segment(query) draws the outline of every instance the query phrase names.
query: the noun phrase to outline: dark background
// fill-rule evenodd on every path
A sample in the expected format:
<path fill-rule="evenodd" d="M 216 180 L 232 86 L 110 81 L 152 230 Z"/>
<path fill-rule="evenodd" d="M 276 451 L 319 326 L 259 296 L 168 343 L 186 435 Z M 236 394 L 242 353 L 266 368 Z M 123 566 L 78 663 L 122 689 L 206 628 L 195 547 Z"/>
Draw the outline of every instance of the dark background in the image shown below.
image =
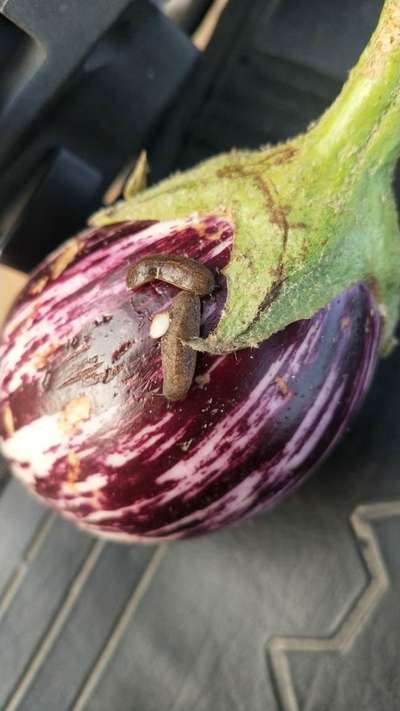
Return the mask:
<path fill-rule="evenodd" d="M 339 447 L 314 478 L 274 512 L 202 539 L 158 547 L 118 546 L 95 541 L 42 508 L 4 473 L 0 510 L 0 705 L 2 709 L 122 711 L 392 711 L 400 709 L 400 375 L 400 350 L 381 363 L 364 408 Z M 283 139 L 305 128 L 333 99 L 375 25 L 382 3 L 374 0 L 326 2 L 322 0 L 231 0 L 204 55 L 195 50 L 188 36 L 208 3 L 186 15 L 180 29 L 148 0 L 62 0 L 8 0 L 0 17 L 0 198 L 5 262 L 26 270 L 81 225 L 117 172 L 145 146 L 149 151 L 152 181 L 231 146 L 254 146 Z"/>

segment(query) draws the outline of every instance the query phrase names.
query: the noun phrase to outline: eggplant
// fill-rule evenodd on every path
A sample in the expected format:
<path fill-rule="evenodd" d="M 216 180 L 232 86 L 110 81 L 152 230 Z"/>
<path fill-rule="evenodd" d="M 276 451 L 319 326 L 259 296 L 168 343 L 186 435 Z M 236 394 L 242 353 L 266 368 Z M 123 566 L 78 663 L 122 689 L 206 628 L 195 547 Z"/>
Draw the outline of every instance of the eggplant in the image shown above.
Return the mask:
<path fill-rule="evenodd" d="M 15 474 L 34 492 L 85 529 L 119 540 L 140 541 L 183 537 L 215 529 L 274 504 L 298 486 L 334 445 L 358 407 L 370 382 L 378 356 L 382 320 L 371 292 L 363 284 L 350 288 L 309 319 L 293 323 L 258 346 L 223 355 L 200 353 L 189 395 L 175 403 L 164 396 L 160 338 L 152 338 L 151 329 L 155 319 L 169 310 L 179 288 L 156 279 L 132 291 L 126 285 L 127 270 L 149 255 L 164 254 L 167 249 L 208 266 L 216 276 L 216 289 L 202 300 L 202 336 L 207 336 L 218 322 L 227 296 L 223 268 L 229 261 L 235 231 L 230 221 L 213 216 L 167 223 L 128 222 L 86 231 L 48 260 L 32 276 L 13 309 L 3 337 L 1 379 L 3 452 Z"/>

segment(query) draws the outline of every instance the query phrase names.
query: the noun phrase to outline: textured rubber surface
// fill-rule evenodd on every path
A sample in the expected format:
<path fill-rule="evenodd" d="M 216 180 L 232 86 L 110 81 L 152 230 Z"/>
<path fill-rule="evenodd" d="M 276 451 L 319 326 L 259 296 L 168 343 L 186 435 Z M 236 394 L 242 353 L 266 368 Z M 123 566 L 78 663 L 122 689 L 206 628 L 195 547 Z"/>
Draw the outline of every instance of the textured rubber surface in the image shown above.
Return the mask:
<path fill-rule="evenodd" d="M 13 481 L 6 485 L 0 498 L 0 708 L 36 711 L 70 710 L 111 711 L 232 711 L 396 711 L 400 706 L 400 550 L 400 353 L 399 349 L 380 367 L 364 408 L 337 451 L 310 482 L 273 513 L 212 536 L 157 548 L 104 546 L 48 514 Z M 171 136 L 169 161 L 183 165 L 231 144 L 251 145 L 284 136 L 306 124 L 311 117 L 311 103 L 317 114 L 338 87 L 374 24 L 380 2 L 327 3 L 322 0 L 267 2 L 232 0 L 196 81 L 200 99 L 196 101 L 193 85 L 180 115 L 177 109 L 156 149 L 160 174 L 167 169 L 167 135 Z M 239 81 L 239 57 L 248 57 Z"/>

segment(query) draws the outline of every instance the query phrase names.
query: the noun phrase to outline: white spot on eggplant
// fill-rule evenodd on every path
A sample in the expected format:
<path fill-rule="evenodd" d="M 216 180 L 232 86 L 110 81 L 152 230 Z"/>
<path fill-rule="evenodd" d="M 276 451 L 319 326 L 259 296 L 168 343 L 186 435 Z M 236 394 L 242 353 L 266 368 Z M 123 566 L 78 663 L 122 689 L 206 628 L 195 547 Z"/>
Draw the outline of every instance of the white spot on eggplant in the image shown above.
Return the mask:
<path fill-rule="evenodd" d="M 151 338 L 155 339 L 159 339 L 167 333 L 170 323 L 170 317 L 168 311 L 164 311 L 159 313 L 154 316 L 151 322 L 149 332 Z"/>

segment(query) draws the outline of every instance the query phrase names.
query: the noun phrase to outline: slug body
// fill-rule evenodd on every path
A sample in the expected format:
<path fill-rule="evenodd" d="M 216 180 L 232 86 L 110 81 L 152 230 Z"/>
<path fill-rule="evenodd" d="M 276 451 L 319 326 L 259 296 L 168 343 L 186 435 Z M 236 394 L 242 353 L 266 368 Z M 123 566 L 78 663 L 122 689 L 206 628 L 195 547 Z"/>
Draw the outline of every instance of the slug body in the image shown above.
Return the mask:
<path fill-rule="evenodd" d="M 197 354 L 187 343 L 188 339 L 200 336 L 200 301 L 198 296 L 193 294 L 183 292 L 174 298 L 170 312 L 170 327 L 162 339 L 161 346 L 163 380 L 163 393 L 166 398 L 173 401 L 184 399 L 187 395 L 193 380 L 196 366 Z"/>
<path fill-rule="evenodd" d="M 144 258 L 134 266 L 129 269 L 127 280 L 128 288 L 134 289 L 154 280 L 160 280 L 197 295 L 203 296 L 211 293 L 215 285 L 214 277 L 211 271 L 203 265 L 191 259 L 177 255 L 159 255 L 155 254 Z"/>

